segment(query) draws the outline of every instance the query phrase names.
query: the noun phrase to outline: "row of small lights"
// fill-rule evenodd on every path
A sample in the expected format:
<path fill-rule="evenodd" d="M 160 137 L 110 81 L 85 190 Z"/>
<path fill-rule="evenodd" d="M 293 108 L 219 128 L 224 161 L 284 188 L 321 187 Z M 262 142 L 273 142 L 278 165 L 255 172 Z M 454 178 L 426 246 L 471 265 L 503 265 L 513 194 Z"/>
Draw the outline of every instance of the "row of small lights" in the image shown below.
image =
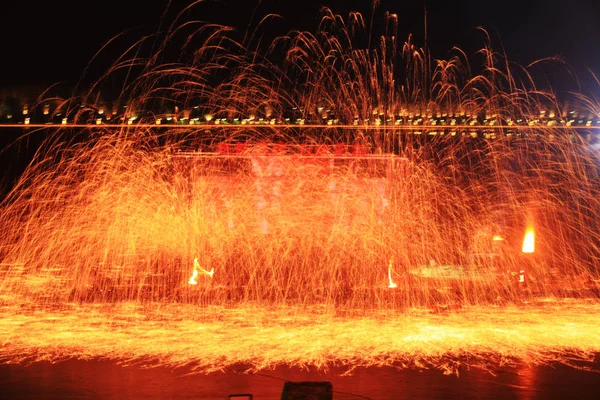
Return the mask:
<path fill-rule="evenodd" d="M 466 124 L 472 126 L 478 125 L 479 121 L 475 118 L 472 119 L 470 114 L 437 114 L 435 119 L 431 114 L 425 118 L 420 114 L 401 116 L 397 119 L 389 118 L 385 120 L 385 125 L 411 125 L 415 126 L 426 125 L 444 125 L 455 126 L 461 117 L 460 124 Z M 593 118 L 583 119 L 576 119 L 577 113 L 573 111 L 568 112 L 568 118 L 556 119 L 554 112 L 550 112 L 546 118 L 546 111 L 540 111 L 540 118 L 527 120 L 521 119 L 514 120 L 510 119 L 505 120 L 508 126 L 521 125 L 536 126 L 541 125 L 554 126 L 559 125 L 563 126 L 581 125 L 590 126 L 594 123 Z M 178 124 L 201 124 L 205 123 L 222 124 L 229 124 L 230 122 L 227 118 L 215 119 L 210 114 L 206 114 L 203 119 L 198 117 L 190 119 L 186 118 L 179 119 L 172 117 L 166 117 L 167 124 L 175 120 Z M 281 123 L 292 124 L 291 118 L 285 118 L 284 122 L 274 118 L 269 119 L 252 117 L 243 119 L 235 118 L 230 123 L 246 125 L 276 125 Z M 382 118 L 366 119 L 362 120 L 355 118 L 351 124 L 356 125 L 372 125 L 379 126 L 383 124 Z M 495 116 L 484 118 L 483 125 L 495 126 L 498 122 Z M 327 125 L 336 125 L 340 123 L 339 119 L 329 119 L 323 118 L 323 123 Z M 131 126 L 137 119 L 137 115 L 127 118 L 120 118 Z M 296 125 L 305 125 L 306 120 L 302 118 L 293 120 Z M 163 118 L 157 118 L 154 123 L 160 126 L 163 122 Z M 104 122 L 104 118 L 98 118 L 94 121 L 99 125 Z M 43 112 L 44 116 L 49 114 L 49 107 L 45 106 Z M 64 117 L 60 122 L 64 125 L 68 124 L 68 118 Z M 31 118 L 25 117 L 24 124 L 31 124 Z M 29 111 L 26 106 L 23 110 L 23 115 L 28 115 Z M 99 109 L 98 114 L 103 115 L 105 110 Z M 600 125 L 600 118 L 595 120 L 595 124 Z M 110 116 L 106 116 L 106 120 L 110 120 Z M 7 117 L 12 119 L 12 114 Z"/>
<path fill-rule="evenodd" d="M 527 126 L 538 126 L 542 125 L 551 126 L 572 126 L 576 121 L 578 126 L 582 126 L 585 120 L 553 120 L 544 122 L 536 119 L 527 121 Z M 262 118 L 257 120 L 235 118 L 232 122 L 233 124 L 250 125 L 277 125 L 281 123 L 278 119 L 263 120 Z M 395 120 L 387 119 L 385 125 L 404 125 L 421 126 L 426 125 L 420 120 L 413 121 L 409 120 L 405 124 L 403 120 Z M 376 119 L 372 125 L 369 119 L 365 119 L 362 124 L 359 120 L 354 120 L 352 125 L 356 126 L 361 125 L 369 125 L 382 126 L 382 120 Z M 432 120 L 428 125 L 437 126 L 457 126 L 457 120 L 451 120 L 449 125 L 442 120 L 440 124 L 437 120 Z M 204 123 L 198 118 L 188 120 L 184 119 L 177 120 L 179 124 L 187 124 L 191 125 Z M 225 118 L 205 122 L 209 124 L 230 124 L 229 120 Z M 515 122 L 511 120 L 507 120 L 507 126 L 515 126 L 522 125 L 523 120 L 520 119 Z M 339 125 L 340 121 L 336 119 L 324 121 L 325 125 Z M 495 119 L 490 121 L 484 121 L 483 125 L 492 126 L 498 125 Z M 296 119 L 294 123 L 297 125 L 306 125 L 306 119 Z M 128 125 L 132 125 L 137 119 L 137 117 L 131 117 L 125 120 Z M 473 126 L 478 125 L 478 120 L 470 120 L 466 125 Z M 585 126 L 589 127 L 593 125 L 594 121 L 592 119 L 585 121 Z M 98 126 L 105 122 L 102 118 L 98 118 L 94 121 Z M 157 125 L 163 124 L 163 118 L 157 118 L 154 123 Z M 62 126 L 68 124 L 68 118 L 64 117 L 61 121 Z M 24 124 L 29 125 L 32 120 L 28 117 L 24 119 Z M 175 118 L 169 117 L 164 120 L 171 123 Z M 291 120 L 286 118 L 285 123 L 290 124 Z M 600 126 L 600 118 L 594 123 Z"/>
<path fill-rule="evenodd" d="M 218 125 L 223 124 L 260 125 L 276 125 L 284 123 L 287 124 L 293 123 L 290 118 L 286 118 L 284 122 L 277 119 L 265 119 L 261 118 L 257 119 L 252 118 L 242 119 L 236 118 L 230 121 L 226 118 L 216 119 L 206 119 L 203 121 L 199 118 L 191 119 L 180 119 L 176 121 L 181 124 L 201 124 L 205 123 Z M 439 126 L 453 126 L 465 124 L 471 126 L 479 125 L 479 121 L 474 119 L 459 121 L 451 118 L 448 125 L 444 119 L 440 120 L 430 119 L 425 121 L 421 118 L 414 120 L 411 119 L 405 120 L 401 118 L 395 120 L 389 119 L 385 120 L 385 125 L 404 125 L 421 126 L 426 125 Z M 585 120 L 565 119 L 543 121 L 539 119 L 526 120 L 527 126 L 537 126 L 541 125 L 552 126 L 572 126 L 575 122 L 579 125 L 592 126 L 593 124 L 600 125 L 600 118 L 595 121 L 592 119 Z M 371 125 L 380 126 L 384 124 L 382 119 L 377 118 L 372 121 L 369 118 L 362 121 L 357 119 L 353 120 L 352 125 L 356 126 L 361 125 Z M 524 125 L 524 119 L 519 119 L 515 120 L 507 119 L 505 124 L 509 126 Z M 340 121 L 337 119 L 322 120 L 325 125 L 339 125 Z M 494 126 L 498 124 L 498 121 L 494 119 L 489 120 L 485 119 L 482 125 Z M 299 118 L 293 121 L 298 125 L 305 125 L 307 120 Z M 155 120 L 155 124 L 159 125 L 163 123 L 163 119 L 159 118 Z M 170 122 L 175 119 L 170 117 L 165 120 Z M 130 123 L 135 119 L 131 119 L 127 122 Z M 97 123 L 101 123 L 100 118 Z"/>

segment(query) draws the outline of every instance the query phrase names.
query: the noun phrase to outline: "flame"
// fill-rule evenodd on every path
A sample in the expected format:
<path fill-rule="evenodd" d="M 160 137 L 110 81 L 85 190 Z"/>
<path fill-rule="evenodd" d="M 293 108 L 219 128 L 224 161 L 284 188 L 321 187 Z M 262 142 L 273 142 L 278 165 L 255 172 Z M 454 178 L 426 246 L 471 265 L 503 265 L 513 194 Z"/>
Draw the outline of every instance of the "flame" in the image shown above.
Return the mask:
<path fill-rule="evenodd" d="M 393 263 L 393 259 L 390 259 L 388 269 L 388 274 L 389 284 L 388 288 L 396 288 L 397 286 L 398 285 L 394 282 L 393 282 L 391 274 L 392 270 Z"/>
<path fill-rule="evenodd" d="M 196 285 L 198 282 L 197 283 L 198 272 L 196 268 L 194 268 L 192 277 L 189 279 L 188 283 L 192 285 Z"/>
<path fill-rule="evenodd" d="M 535 237 L 533 228 L 529 227 L 526 231 L 525 236 L 523 241 L 522 252 L 525 253 L 533 253 L 535 248 Z"/>
<path fill-rule="evenodd" d="M 197 278 L 198 278 L 199 273 L 201 273 L 210 276 L 210 278 L 213 278 L 214 272 L 214 268 L 213 268 L 209 271 L 208 271 L 201 267 L 199 263 L 197 258 L 195 258 L 194 261 L 194 267 L 192 277 L 189 279 L 188 283 L 191 285 L 196 285 L 198 282 Z"/>
<path fill-rule="evenodd" d="M 504 241 L 504 238 L 502 236 L 498 235 L 494 235 L 493 237 L 493 241 Z"/>

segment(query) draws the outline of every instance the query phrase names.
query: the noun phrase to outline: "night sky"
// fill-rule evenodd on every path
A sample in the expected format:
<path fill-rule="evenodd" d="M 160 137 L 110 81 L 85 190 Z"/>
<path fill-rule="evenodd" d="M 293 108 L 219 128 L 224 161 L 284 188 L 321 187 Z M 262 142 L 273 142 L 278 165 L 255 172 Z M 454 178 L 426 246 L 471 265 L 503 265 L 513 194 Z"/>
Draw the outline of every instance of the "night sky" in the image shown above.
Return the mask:
<path fill-rule="evenodd" d="M 52 1 L 4 1 L 0 9 L 0 33 L 2 52 L 0 71 L 0 88 L 28 84 L 44 86 L 59 82 L 76 83 L 88 63 L 103 44 L 120 33 L 125 32 L 90 68 L 90 77 L 96 75 L 108 68 L 117 56 L 143 35 L 155 33 L 162 27 L 166 27 L 190 1 L 176 0 L 105 0 L 94 2 L 76 0 Z M 444 1 L 427 0 L 427 11 L 429 45 L 434 57 L 442 57 L 455 45 L 467 50 L 481 48 L 483 40 L 474 28 L 481 26 L 500 39 L 510 59 L 524 65 L 540 58 L 559 55 L 581 72 L 588 68 L 600 74 L 600 1 L 516 0 L 492 1 L 476 0 Z M 286 19 L 273 25 L 281 33 L 294 28 L 314 31 L 319 19 L 320 5 L 330 6 L 334 11 L 344 14 L 351 10 L 362 11 L 366 16 L 370 15 L 372 1 L 343 0 L 267 0 L 260 2 L 249 0 L 224 0 L 197 5 L 188 15 L 190 19 L 229 24 L 244 33 L 254 11 L 257 17 L 271 12 L 280 14 Z M 423 43 L 425 1 L 380 0 L 379 11 L 375 21 L 382 20 L 383 11 L 388 10 L 398 14 L 400 23 L 399 37 L 403 40 L 412 32 L 418 45 Z"/>

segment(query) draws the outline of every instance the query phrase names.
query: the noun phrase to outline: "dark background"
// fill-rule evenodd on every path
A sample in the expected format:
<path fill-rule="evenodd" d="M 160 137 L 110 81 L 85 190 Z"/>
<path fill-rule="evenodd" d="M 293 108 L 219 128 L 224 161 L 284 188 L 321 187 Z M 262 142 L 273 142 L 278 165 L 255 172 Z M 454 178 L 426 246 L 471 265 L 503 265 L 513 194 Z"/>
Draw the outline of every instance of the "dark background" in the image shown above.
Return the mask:
<path fill-rule="evenodd" d="M 59 82 L 75 85 L 93 56 L 106 42 L 122 33 L 88 68 L 90 82 L 114 63 L 115 59 L 140 37 L 163 30 L 172 22 L 177 14 L 192 2 L 181 0 L 117 0 L 83 1 L 79 0 L 47 1 L 4 1 L 0 7 L 0 88 L 24 85 L 46 86 Z M 443 58 L 455 44 L 470 53 L 483 45 L 483 36 L 474 29 L 482 25 L 496 40 L 495 46 L 499 51 L 503 47 L 511 60 L 524 65 L 541 58 L 559 55 L 584 76 L 587 69 L 600 74 L 600 1 L 518 0 L 493 1 L 483 0 L 415 0 L 411 1 L 391 0 L 380 0 L 375 20 L 381 22 L 384 10 L 399 14 L 399 38 L 403 41 L 413 32 L 416 45 L 424 44 L 424 11 L 427 7 L 428 43 L 433 57 Z M 306 29 L 314 31 L 319 20 L 319 8 L 323 5 L 329 6 L 336 12 L 346 15 L 351 10 L 361 11 L 369 19 L 373 0 L 296 0 L 222 0 L 220 1 L 200 1 L 184 18 L 232 25 L 242 34 L 252 20 L 269 13 L 281 14 L 285 19 L 273 24 L 273 30 L 283 33 L 291 29 Z M 587 77 L 583 77 L 587 83 L 594 82 Z"/>

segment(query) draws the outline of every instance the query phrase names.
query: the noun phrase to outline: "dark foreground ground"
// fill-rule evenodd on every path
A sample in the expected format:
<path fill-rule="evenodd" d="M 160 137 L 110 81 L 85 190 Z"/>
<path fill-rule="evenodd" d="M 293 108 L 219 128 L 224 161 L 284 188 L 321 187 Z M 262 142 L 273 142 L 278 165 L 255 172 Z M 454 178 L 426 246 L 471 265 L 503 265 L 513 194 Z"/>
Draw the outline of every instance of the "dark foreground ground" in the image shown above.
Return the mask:
<path fill-rule="evenodd" d="M 285 381 L 330 381 L 333 385 L 334 399 L 569 399 L 600 399 L 600 374 L 563 367 L 534 367 L 502 368 L 492 374 L 477 370 L 462 370 L 459 376 L 447 376 L 438 371 L 398 371 L 392 368 L 367 368 L 355 370 L 351 376 L 339 376 L 346 369 L 334 369 L 326 373 L 282 367 L 258 374 L 246 374 L 233 371 L 206 375 L 191 375 L 185 370 L 160 367 L 147 370 L 136 366 L 123 366 L 107 361 L 67 361 L 56 364 L 38 363 L 27 365 L 0 365 L 0 398 L 5 399 L 227 399 L 230 394 L 251 393 L 255 399 L 279 399 Z"/>

